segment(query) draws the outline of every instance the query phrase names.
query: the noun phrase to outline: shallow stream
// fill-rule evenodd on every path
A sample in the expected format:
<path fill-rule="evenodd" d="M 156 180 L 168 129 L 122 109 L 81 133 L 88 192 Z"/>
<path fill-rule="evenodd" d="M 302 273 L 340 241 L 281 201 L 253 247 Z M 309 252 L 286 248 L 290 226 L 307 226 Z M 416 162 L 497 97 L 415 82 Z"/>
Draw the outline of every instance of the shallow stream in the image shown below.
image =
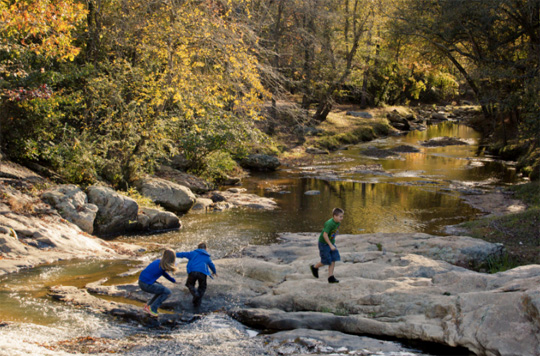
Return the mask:
<path fill-rule="evenodd" d="M 483 213 L 464 202 L 461 196 L 475 190 L 494 189 L 519 180 L 513 167 L 485 155 L 477 143 L 481 136 L 470 127 L 453 123 L 443 123 L 421 131 L 415 131 L 403 136 L 392 137 L 349 147 L 331 154 L 317 156 L 311 165 L 300 167 L 285 167 L 276 172 L 252 175 L 241 183 L 248 193 L 274 198 L 280 207 L 273 211 L 235 209 L 223 212 L 201 213 L 190 213 L 182 217 L 183 228 L 177 231 L 154 235 L 121 237 L 117 240 L 148 246 L 155 243 L 167 245 L 178 251 L 193 249 L 199 241 L 206 241 L 214 260 L 232 254 L 249 244 L 272 244 L 280 232 L 318 232 L 336 206 L 346 210 L 340 233 L 353 234 L 381 232 L 422 232 L 445 236 L 445 227 L 477 218 Z M 47 287 L 58 284 L 80 286 L 104 278 L 109 278 L 108 283 L 115 284 L 135 281 L 137 274 L 132 272 L 157 256 L 150 254 L 143 261 L 66 261 L 21 272 L 17 274 L 0 277 L 0 320 L 25 324 L 0 327 L 0 351 L 13 344 L 15 335 L 27 336 L 19 331 L 11 333 L 10 329 L 26 325 L 25 330 L 55 330 L 55 338 L 65 339 L 88 334 L 96 336 L 137 333 L 137 328 L 119 325 L 104 318 L 51 301 L 47 296 Z M 369 148 L 388 149 L 403 145 L 414 146 L 419 152 L 403 153 L 381 159 L 365 156 L 362 152 Z M 469 145 L 438 147 L 422 147 L 420 141 L 442 136 L 457 137 L 467 141 Z M 315 195 L 304 194 L 311 190 Z"/>

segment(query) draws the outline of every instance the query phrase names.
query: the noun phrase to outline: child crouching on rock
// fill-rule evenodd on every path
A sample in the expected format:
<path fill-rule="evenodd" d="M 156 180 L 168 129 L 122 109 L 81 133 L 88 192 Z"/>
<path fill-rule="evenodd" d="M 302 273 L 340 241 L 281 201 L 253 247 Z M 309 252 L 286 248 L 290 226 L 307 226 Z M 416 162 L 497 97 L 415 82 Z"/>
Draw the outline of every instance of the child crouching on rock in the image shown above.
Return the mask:
<path fill-rule="evenodd" d="M 190 252 L 176 252 L 176 258 L 187 258 L 189 261 L 186 268 L 187 268 L 188 278 L 187 277 L 186 285 L 193 297 L 192 303 L 195 308 L 200 307 L 207 285 L 207 276 L 217 276 L 216 268 L 211 259 L 211 257 L 207 250 L 206 244 L 204 242 L 199 244 L 197 249 Z M 195 285 L 198 281 L 198 287 L 196 290 Z M 210 273 L 209 268 L 211 269 L 212 273 Z"/>
<path fill-rule="evenodd" d="M 147 266 L 140 274 L 138 284 L 143 291 L 150 293 L 155 295 L 144 305 L 144 311 L 155 317 L 158 317 L 158 309 L 165 300 L 171 295 L 171 290 L 156 281 L 162 276 L 163 276 L 173 283 L 177 281 L 166 272 L 176 272 L 175 263 L 176 259 L 174 251 L 168 249 L 163 252 L 162 258 L 154 261 Z"/>

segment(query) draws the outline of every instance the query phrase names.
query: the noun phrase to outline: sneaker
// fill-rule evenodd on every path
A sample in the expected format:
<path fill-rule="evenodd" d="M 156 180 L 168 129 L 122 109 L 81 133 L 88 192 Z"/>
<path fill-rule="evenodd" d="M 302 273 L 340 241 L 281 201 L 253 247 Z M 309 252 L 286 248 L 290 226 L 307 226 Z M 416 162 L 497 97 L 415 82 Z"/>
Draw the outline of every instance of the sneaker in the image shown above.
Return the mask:
<path fill-rule="evenodd" d="M 311 265 L 310 268 L 312 273 L 315 278 L 319 278 L 318 269 L 319 268 L 315 268 L 314 265 Z"/>
<path fill-rule="evenodd" d="M 331 283 L 339 283 L 339 279 L 338 281 L 332 274 L 332 276 L 328 278 L 328 282 Z"/>
<path fill-rule="evenodd" d="M 151 310 L 149 305 L 145 305 L 143 309 L 146 312 L 152 316 L 157 317 L 158 317 L 159 314 L 158 313 Z"/>

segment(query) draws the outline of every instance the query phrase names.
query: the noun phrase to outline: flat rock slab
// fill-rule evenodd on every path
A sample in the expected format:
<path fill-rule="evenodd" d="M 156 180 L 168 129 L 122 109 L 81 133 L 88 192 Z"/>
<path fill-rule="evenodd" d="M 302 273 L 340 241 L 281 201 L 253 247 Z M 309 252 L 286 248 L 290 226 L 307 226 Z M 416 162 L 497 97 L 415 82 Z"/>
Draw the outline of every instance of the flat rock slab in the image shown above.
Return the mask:
<path fill-rule="evenodd" d="M 40 264 L 49 263 L 64 259 L 81 258 L 118 258 L 133 257 L 139 248 L 134 245 L 105 241 L 83 232 L 80 228 L 64 219 L 53 209 L 38 198 L 22 192 L 10 185 L 0 184 L 0 275 L 16 272 L 24 268 L 30 268 Z"/>
<path fill-rule="evenodd" d="M 463 236 L 434 236 L 420 233 L 386 234 L 339 235 L 336 241 L 343 261 L 336 263 L 335 275 L 340 280 L 340 284 L 328 284 L 326 280 L 326 268 L 320 268 L 321 279 L 314 279 L 308 266 L 319 261 L 317 242 L 318 233 L 281 234 L 280 243 L 268 246 L 248 246 L 239 257 L 216 260 L 219 277 L 209 281 L 203 304 L 205 311 L 224 310 L 237 320 L 253 328 L 281 331 L 305 329 L 436 343 L 446 346 L 465 348 L 478 355 L 498 356 L 511 355 L 536 356 L 540 354 L 540 265 L 524 266 L 495 274 L 478 273 L 459 266 L 487 259 L 502 251 L 502 246 Z M 94 293 L 118 295 L 143 301 L 148 298 L 133 284 L 120 286 L 87 286 Z M 191 299 L 183 283 L 167 284 L 173 293 L 162 307 L 177 310 L 188 310 Z"/>
<path fill-rule="evenodd" d="M 367 335 L 440 343 L 447 346 L 465 348 L 478 355 L 540 355 L 540 265 L 524 266 L 495 274 L 478 273 L 446 262 L 462 263 L 485 256 L 488 251 L 497 251 L 500 246 L 473 239 L 454 236 L 439 237 L 422 234 L 392 234 L 340 235 L 336 241 L 343 260 L 336 265 L 335 275 L 340 279 L 340 284 L 327 284 L 324 267 L 320 269 L 321 279 L 314 279 L 308 267 L 319 260 L 316 246 L 316 234 L 287 234 L 282 237 L 282 243 L 270 246 L 252 246 L 245 251 L 246 257 L 264 261 L 266 268 L 254 274 L 252 268 L 243 275 L 266 281 L 269 291 L 251 299 L 246 303 L 252 308 L 237 308 L 230 313 L 240 321 L 254 327 L 278 330 L 308 329 L 340 331 L 348 334 Z"/>
<path fill-rule="evenodd" d="M 218 205 L 218 209 L 220 203 L 227 203 L 229 208 L 247 208 L 270 211 L 278 208 L 278 206 L 274 199 L 259 196 L 255 194 L 249 194 L 241 190 L 233 188 L 226 191 L 214 191 L 209 193 L 208 196 L 214 201 L 214 205 Z"/>
<path fill-rule="evenodd" d="M 127 321 L 133 321 L 149 327 L 166 326 L 172 327 L 179 324 L 183 324 L 197 319 L 197 317 L 191 314 L 176 314 L 162 313 L 157 317 L 153 317 L 143 311 L 142 307 L 138 307 L 128 304 L 109 301 L 95 297 L 90 294 L 86 290 L 71 286 L 55 286 L 50 288 L 49 296 L 56 300 L 83 307 L 99 313 L 108 314 L 112 316 L 120 318 Z"/>

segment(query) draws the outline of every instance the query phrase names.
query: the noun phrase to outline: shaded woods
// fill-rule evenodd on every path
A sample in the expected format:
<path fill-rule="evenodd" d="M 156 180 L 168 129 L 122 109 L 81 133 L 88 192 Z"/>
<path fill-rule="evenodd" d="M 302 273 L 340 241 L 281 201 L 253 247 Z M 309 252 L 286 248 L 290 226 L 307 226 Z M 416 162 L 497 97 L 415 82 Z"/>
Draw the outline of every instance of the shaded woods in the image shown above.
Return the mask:
<path fill-rule="evenodd" d="M 236 162 L 251 151 L 279 155 L 280 146 L 255 127 L 258 120 L 276 119 L 275 102 L 294 99 L 299 106 L 297 121 L 308 125 L 324 121 L 336 102 L 367 106 L 467 101 L 479 105 L 484 116 L 477 124 L 502 156 L 520 160 L 519 169 L 536 179 L 538 175 L 540 26 L 540 2 L 536 0 L 489 0 L 472 2 L 463 0 L 183 0 L 150 1 L 134 0 L 64 0 L 20 1 L 0 1 L 0 150 L 13 161 L 38 163 L 58 173 L 67 183 L 88 184 L 103 179 L 122 189 L 158 163 L 180 154 L 185 158 L 187 170 L 217 181 L 236 166 Z M 274 102 L 274 110 L 264 110 L 266 102 Z"/>

